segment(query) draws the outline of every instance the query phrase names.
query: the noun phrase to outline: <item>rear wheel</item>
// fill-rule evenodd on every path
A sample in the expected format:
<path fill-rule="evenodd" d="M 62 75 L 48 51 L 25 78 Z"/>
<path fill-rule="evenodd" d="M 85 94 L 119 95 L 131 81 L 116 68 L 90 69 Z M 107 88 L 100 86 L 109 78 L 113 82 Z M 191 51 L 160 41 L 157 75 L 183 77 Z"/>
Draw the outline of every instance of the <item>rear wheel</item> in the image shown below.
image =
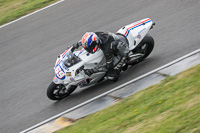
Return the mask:
<path fill-rule="evenodd" d="M 62 84 L 56 84 L 53 82 L 52 82 L 47 89 L 47 92 L 46 93 L 48 98 L 52 100 L 59 100 L 64 98 L 68 96 L 75 90 L 77 86 L 68 86 L 70 87 L 66 89 L 64 85 Z"/>
<path fill-rule="evenodd" d="M 132 55 L 137 55 L 132 57 L 132 58 L 130 57 L 130 59 L 128 63 L 129 65 L 133 65 L 138 63 L 139 62 L 143 61 L 145 58 L 149 56 L 149 55 L 152 51 L 154 47 L 154 39 L 148 34 L 147 34 L 140 43 L 133 51 L 132 49 L 132 52 L 130 56 Z"/>

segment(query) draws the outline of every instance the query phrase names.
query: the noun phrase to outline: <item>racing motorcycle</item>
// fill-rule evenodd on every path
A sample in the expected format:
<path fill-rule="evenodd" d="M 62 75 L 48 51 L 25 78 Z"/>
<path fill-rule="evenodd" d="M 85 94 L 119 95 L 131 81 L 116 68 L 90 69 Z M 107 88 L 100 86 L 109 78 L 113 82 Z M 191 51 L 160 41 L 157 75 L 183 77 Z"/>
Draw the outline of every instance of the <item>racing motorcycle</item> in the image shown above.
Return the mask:
<path fill-rule="evenodd" d="M 65 51 L 65 52 L 58 56 L 54 68 L 55 72 L 55 76 L 52 82 L 47 89 L 47 97 L 52 100 L 59 100 L 64 98 L 68 96 L 78 87 L 82 87 L 91 86 L 96 84 L 106 79 L 106 71 L 102 71 L 95 73 L 90 76 L 86 75 L 84 72 L 85 69 L 88 69 L 104 67 L 106 61 L 102 50 L 99 50 L 93 54 L 88 53 L 83 49 L 77 51 L 71 52 L 72 46 Z M 122 27 L 115 33 L 123 35 L 127 39 L 129 46 L 128 65 L 134 65 L 144 60 L 152 51 L 154 47 L 154 39 L 148 34 L 147 34 L 150 29 L 152 29 L 155 24 L 150 18 L 146 18 Z M 114 64 L 117 64 L 121 59 L 119 55 L 114 56 Z"/>

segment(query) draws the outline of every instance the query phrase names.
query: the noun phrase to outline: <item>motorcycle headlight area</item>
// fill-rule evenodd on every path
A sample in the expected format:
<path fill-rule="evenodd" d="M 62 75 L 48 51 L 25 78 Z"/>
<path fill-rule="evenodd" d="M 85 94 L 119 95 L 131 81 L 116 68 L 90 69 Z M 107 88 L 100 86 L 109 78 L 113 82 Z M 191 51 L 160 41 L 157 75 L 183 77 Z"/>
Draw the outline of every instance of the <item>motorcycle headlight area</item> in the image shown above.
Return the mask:
<path fill-rule="evenodd" d="M 82 60 L 76 56 L 70 56 L 69 58 L 64 61 L 64 65 L 69 68 L 70 67 L 80 62 Z"/>

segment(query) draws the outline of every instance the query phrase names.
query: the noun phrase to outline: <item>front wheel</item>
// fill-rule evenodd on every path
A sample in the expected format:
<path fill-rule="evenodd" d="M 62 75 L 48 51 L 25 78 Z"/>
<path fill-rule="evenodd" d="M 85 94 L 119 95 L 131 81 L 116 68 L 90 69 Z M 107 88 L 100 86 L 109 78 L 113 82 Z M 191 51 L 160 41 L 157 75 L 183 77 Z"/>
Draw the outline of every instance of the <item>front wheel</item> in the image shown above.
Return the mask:
<path fill-rule="evenodd" d="M 130 59 L 130 60 L 128 64 L 133 65 L 144 60 L 145 58 L 149 56 L 149 55 L 152 51 L 154 47 L 154 39 L 148 34 L 147 34 L 136 48 L 132 50 L 132 55 L 138 55 L 138 58 L 135 58 L 135 61 L 134 59 Z M 135 57 L 137 56 L 132 56 Z"/>
<path fill-rule="evenodd" d="M 77 86 L 68 86 L 70 87 L 66 89 L 66 87 L 62 84 L 56 84 L 53 82 L 52 82 L 47 89 L 47 92 L 46 93 L 48 98 L 52 100 L 59 100 L 64 98 L 68 96 L 75 90 Z"/>

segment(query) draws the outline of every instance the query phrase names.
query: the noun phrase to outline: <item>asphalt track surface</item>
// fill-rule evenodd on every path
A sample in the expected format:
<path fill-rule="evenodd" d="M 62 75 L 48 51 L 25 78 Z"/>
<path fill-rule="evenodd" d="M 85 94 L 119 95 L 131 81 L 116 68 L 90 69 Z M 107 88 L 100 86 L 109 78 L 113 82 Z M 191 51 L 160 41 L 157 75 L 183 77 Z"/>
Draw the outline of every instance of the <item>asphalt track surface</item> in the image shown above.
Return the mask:
<path fill-rule="evenodd" d="M 200 0 L 168 0 L 164 1 L 156 0 L 106 0 L 65 0 L 65 1 L 19 21 L 4 27 L 0 29 L 0 90 L 0 132 L 7 133 L 12 133 L 19 132 L 81 103 L 128 81 L 170 62 L 195 50 L 200 48 Z M 79 40 L 86 31 L 108 31 L 115 32 L 123 26 L 130 23 L 147 17 L 152 19 L 157 25 L 148 33 L 153 36 L 155 40 L 155 48 L 147 60 L 123 73 L 121 75 L 118 82 L 107 81 L 94 87 L 77 90 L 69 97 L 57 102 L 49 100 L 46 96 L 46 89 L 51 82 L 54 76 L 54 72 L 53 68 L 57 56 L 65 50 L 71 44 Z"/>

